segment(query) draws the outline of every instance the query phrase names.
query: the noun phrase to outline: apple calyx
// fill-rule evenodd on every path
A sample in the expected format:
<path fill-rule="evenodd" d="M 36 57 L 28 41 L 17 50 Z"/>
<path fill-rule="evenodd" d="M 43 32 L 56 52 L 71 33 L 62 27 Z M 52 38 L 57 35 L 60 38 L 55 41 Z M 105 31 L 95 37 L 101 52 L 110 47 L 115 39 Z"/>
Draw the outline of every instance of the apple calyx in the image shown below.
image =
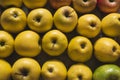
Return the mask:
<path fill-rule="evenodd" d="M 15 10 L 13 13 L 13 17 L 16 18 L 18 17 L 18 14 Z"/>
<path fill-rule="evenodd" d="M 55 44 L 57 43 L 57 39 L 55 37 L 52 41 L 52 45 L 51 49 L 54 49 Z"/>

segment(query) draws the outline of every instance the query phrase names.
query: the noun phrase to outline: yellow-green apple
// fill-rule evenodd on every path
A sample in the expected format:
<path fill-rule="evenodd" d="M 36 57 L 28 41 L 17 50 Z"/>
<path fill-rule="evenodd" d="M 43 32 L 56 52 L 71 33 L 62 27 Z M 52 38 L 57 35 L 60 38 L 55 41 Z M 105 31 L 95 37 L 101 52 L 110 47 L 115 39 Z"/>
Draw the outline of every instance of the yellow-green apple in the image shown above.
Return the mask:
<path fill-rule="evenodd" d="M 23 0 L 24 5 L 28 8 L 33 9 L 41 7 L 44 7 L 46 5 L 47 1 L 48 0 Z"/>
<path fill-rule="evenodd" d="M 120 47 L 118 43 L 113 39 L 108 37 L 103 37 L 101 38 L 100 38 L 95 42 L 94 47 L 94 54 L 96 58 L 97 59 L 102 62 L 110 62 L 108 63 L 113 62 L 114 62 L 120 58 Z"/>
<path fill-rule="evenodd" d="M 49 0 L 49 4 L 53 7 L 51 8 L 57 9 L 63 6 L 69 6 L 71 4 L 72 0 Z"/>
<path fill-rule="evenodd" d="M 77 12 L 82 13 L 87 13 L 92 11 L 96 8 L 97 0 L 71 0 L 73 1 L 72 4 L 73 2 L 73 7 Z"/>
<path fill-rule="evenodd" d="M 18 54 L 22 56 L 33 57 L 38 55 L 39 53 L 40 55 L 41 49 L 41 45 L 39 44 L 41 39 L 39 35 L 35 32 L 30 30 L 26 30 L 22 32 L 17 35 L 15 39 L 15 50 L 17 53 Z"/>
<path fill-rule="evenodd" d="M 52 30 L 48 32 L 43 36 L 42 41 L 42 47 L 45 52 L 49 55 L 54 56 L 58 56 L 62 54 L 66 49 L 68 45 L 68 41 L 66 35 L 60 31 L 58 30 Z"/>
<path fill-rule="evenodd" d="M 12 7 L 13 8 L 8 8 L 2 13 L 1 18 L 1 25 L 3 28 L 5 30 L 12 33 L 16 33 L 22 31 L 26 26 L 26 16 L 25 12 L 21 9 L 20 8 Z"/>
<path fill-rule="evenodd" d="M 0 80 L 10 80 L 11 76 L 12 69 L 10 63 L 9 63 L 6 61 L 2 59 L 0 59 Z"/>
<path fill-rule="evenodd" d="M 58 60 L 51 60 L 47 61 L 43 64 L 41 74 L 44 80 L 65 80 L 67 76 L 67 71 L 66 67 L 63 62 L 62 62 Z"/>
<path fill-rule="evenodd" d="M 100 18 L 93 14 L 86 14 L 81 16 L 80 16 L 78 20 L 78 23 L 77 28 L 76 28 L 78 33 L 86 37 L 90 38 L 94 38 L 95 37 L 100 33 L 101 29 L 101 20 L 99 19 Z"/>
<path fill-rule="evenodd" d="M 51 29 L 53 24 L 53 19 L 52 15 L 50 11 L 44 8 L 37 8 L 39 9 L 35 9 L 31 11 L 28 15 L 27 20 L 28 25 L 30 29 L 35 31 L 38 32 L 45 32 Z"/>
<path fill-rule="evenodd" d="M 19 58 L 19 59 L 15 61 L 12 67 L 12 76 L 13 80 L 39 80 L 40 78 L 41 70 L 41 66 L 40 65 L 35 59 L 31 58 Z"/>
<path fill-rule="evenodd" d="M 73 31 L 77 24 L 78 19 L 78 15 L 77 14 L 73 8 L 69 6 L 64 6 L 62 7 L 61 7 L 58 9 L 57 10 L 55 13 L 53 19 L 54 17 L 54 23 L 57 29 L 58 29 L 64 32 L 69 32 Z"/>
<path fill-rule="evenodd" d="M 120 27 L 120 14 L 118 13 L 111 13 L 109 14 L 104 17 L 103 17 L 101 25 L 102 25 L 102 32 L 106 35 L 112 37 L 120 36 L 120 29 L 119 31 Z"/>
<path fill-rule="evenodd" d="M 14 40 L 13 36 L 9 33 L 3 30 L 0 30 L 0 58 L 5 58 L 11 55 L 14 49 Z"/>
<path fill-rule="evenodd" d="M 68 76 L 67 74 L 68 80 L 92 80 L 92 71 L 87 65 L 78 63 L 79 64 L 75 64 L 71 65 L 69 69 L 68 70 Z"/>
<path fill-rule="evenodd" d="M 102 65 L 96 68 L 93 74 L 93 80 L 120 80 L 120 67 L 114 64 L 106 64 Z"/>
<path fill-rule="evenodd" d="M 97 0 L 98 5 L 97 3 L 97 5 L 102 12 L 106 13 L 110 13 L 117 12 L 120 8 L 120 0 Z"/>
<path fill-rule="evenodd" d="M 93 48 L 91 41 L 87 38 L 82 36 L 77 36 L 73 38 L 72 38 L 69 43 L 68 46 L 68 55 L 71 60 L 79 62 L 84 62 L 88 61 L 91 57 L 92 56 Z"/>

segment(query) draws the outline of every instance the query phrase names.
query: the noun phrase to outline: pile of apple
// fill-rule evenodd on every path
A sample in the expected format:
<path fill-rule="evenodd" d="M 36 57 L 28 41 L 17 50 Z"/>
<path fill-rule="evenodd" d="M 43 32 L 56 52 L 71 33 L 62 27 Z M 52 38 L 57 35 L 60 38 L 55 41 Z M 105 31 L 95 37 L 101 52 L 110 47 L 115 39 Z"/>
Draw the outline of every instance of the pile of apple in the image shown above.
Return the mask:
<path fill-rule="evenodd" d="M 120 80 L 120 22 L 120 0 L 0 0 L 0 58 L 0 80 Z"/>

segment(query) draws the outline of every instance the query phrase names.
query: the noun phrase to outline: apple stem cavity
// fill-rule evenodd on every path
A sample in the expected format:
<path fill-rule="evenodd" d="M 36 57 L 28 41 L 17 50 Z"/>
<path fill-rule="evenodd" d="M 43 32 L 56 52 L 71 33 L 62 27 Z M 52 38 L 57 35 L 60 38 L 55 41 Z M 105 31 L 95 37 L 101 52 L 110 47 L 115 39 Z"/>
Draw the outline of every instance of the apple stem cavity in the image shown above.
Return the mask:
<path fill-rule="evenodd" d="M 79 45 L 82 47 L 80 48 L 84 49 L 86 45 L 86 43 L 83 43 Z"/>
<path fill-rule="evenodd" d="M 39 23 L 41 21 L 41 17 L 36 17 L 38 18 L 32 19 Z"/>
<path fill-rule="evenodd" d="M 112 50 L 114 53 L 117 49 L 115 46 L 113 46 Z"/>
<path fill-rule="evenodd" d="M 110 2 L 114 2 L 114 0 L 109 0 Z"/>
<path fill-rule="evenodd" d="M 18 15 L 17 12 L 14 12 L 14 16 L 13 14 L 14 18 L 17 18 Z"/>
<path fill-rule="evenodd" d="M 48 70 L 51 74 L 53 72 L 53 68 L 48 68 Z"/>
<path fill-rule="evenodd" d="M 90 25 L 91 27 L 95 27 L 96 25 L 95 21 L 94 23 L 93 21 Z"/>
<path fill-rule="evenodd" d="M 84 0 L 82 1 L 87 2 L 89 0 Z"/>
<path fill-rule="evenodd" d="M 5 44 L 4 40 L 3 42 L 2 40 L 0 43 L 0 46 L 4 46 Z"/>
<path fill-rule="evenodd" d="M 80 74 L 78 77 L 78 80 L 82 80 L 82 76 Z"/>
<path fill-rule="evenodd" d="M 23 76 L 27 76 L 29 71 L 26 69 L 24 68 L 20 70 Z"/>
<path fill-rule="evenodd" d="M 69 12 L 70 11 L 65 11 L 64 13 L 65 17 L 70 17 Z"/>

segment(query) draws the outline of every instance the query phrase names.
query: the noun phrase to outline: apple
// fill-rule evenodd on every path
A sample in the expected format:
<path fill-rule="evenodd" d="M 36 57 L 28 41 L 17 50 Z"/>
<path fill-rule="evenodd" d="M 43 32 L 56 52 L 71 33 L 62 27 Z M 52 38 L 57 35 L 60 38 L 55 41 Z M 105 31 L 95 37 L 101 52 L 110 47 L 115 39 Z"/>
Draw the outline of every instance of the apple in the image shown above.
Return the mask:
<path fill-rule="evenodd" d="M 57 10 L 54 15 L 54 17 L 53 15 L 55 27 L 63 32 L 70 32 L 74 30 L 77 24 L 78 17 L 77 14 L 73 8 L 69 6 L 65 6 L 61 7 L 58 9 Z"/>
<path fill-rule="evenodd" d="M 87 13 L 91 12 L 96 8 L 97 0 L 71 0 L 73 1 L 72 4 L 73 2 L 73 7 L 77 12 L 82 13 Z"/>
<path fill-rule="evenodd" d="M 19 59 L 15 61 L 12 67 L 12 76 L 13 80 L 39 80 L 41 72 L 41 66 L 40 65 L 35 59 L 31 58 L 19 58 Z"/>
<path fill-rule="evenodd" d="M 49 4 L 50 4 L 52 8 L 57 9 L 63 6 L 69 6 L 71 4 L 72 0 L 49 0 Z"/>
<path fill-rule="evenodd" d="M 114 64 L 105 64 L 103 65 L 102 65 L 95 69 L 94 73 L 93 74 L 93 80 L 120 80 L 120 67 Z"/>
<path fill-rule="evenodd" d="M 14 49 L 14 40 L 13 36 L 9 33 L 3 30 L 0 30 L 0 58 L 5 58 L 11 55 Z"/>
<path fill-rule="evenodd" d="M 93 48 L 91 41 L 87 38 L 82 36 L 75 36 L 77 37 L 73 37 L 70 41 L 68 45 L 68 55 L 71 60 L 79 62 L 85 62 L 89 60 L 92 56 Z"/>
<path fill-rule="evenodd" d="M 92 71 L 88 66 L 84 64 L 78 63 L 79 64 L 75 64 L 71 65 L 69 69 L 68 70 L 68 76 L 67 74 L 68 80 L 92 80 Z M 101 80 L 102 80 L 102 79 L 101 78 Z"/>
<path fill-rule="evenodd" d="M 104 37 L 100 38 L 95 42 L 94 47 L 94 54 L 97 60 L 101 61 L 102 62 L 106 62 L 111 63 L 117 61 L 120 57 L 120 47 L 118 43 L 113 39 L 108 37 Z"/>
<path fill-rule="evenodd" d="M 12 69 L 10 63 L 9 64 L 6 60 L 0 59 L 0 80 L 10 80 Z"/>
<path fill-rule="evenodd" d="M 67 71 L 66 67 L 63 62 L 62 62 L 58 60 L 49 60 L 47 61 L 43 64 L 41 74 L 44 80 L 65 80 L 67 76 Z"/>
<path fill-rule="evenodd" d="M 10 8 L 4 9 L 6 10 L 2 13 L 1 18 L 1 25 L 3 29 L 9 32 L 13 33 L 17 33 L 23 30 L 26 26 L 26 16 L 25 12 L 21 9 L 19 8 L 14 7 Z"/>
<path fill-rule="evenodd" d="M 94 14 L 85 14 L 81 16 L 80 16 L 78 20 L 78 23 L 77 28 L 76 28 L 78 33 L 83 36 L 90 38 L 94 38 L 95 37 L 100 33 L 101 29 L 101 20 L 98 18 L 100 17 L 98 17 Z"/>
<path fill-rule="evenodd" d="M 40 55 L 41 49 L 41 45 L 39 44 L 41 39 L 39 35 L 40 34 L 38 34 L 35 32 L 30 30 L 26 30 L 22 32 L 17 35 L 15 39 L 15 51 L 16 51 L 18 55 L 23 56 L 30 57 L 34 57 L 38 55 L 39 53 Z"/>
<path fill-rule="evenodd" d="M 107 13 L 112 13 L 117 12 L 120 8 L 120 0 L 97 0 L 98 5 L 97 5 L 102 12 Z"/>
<path fill-rule="evenodd" d="M 53 24 L 53 19 L 52 15 L 50 11 L 44 8 L 37 8 L 39 9 L 35 9 L 31 11 L 28 15 L 27 19 L 28 27 L 32 30 L 36 31 L 37 32 L 41 32 L 39 33 L 45 32 L 51 29 Z"/>
<path fill-rule="evenodd" d="M 111 37 L 115 37 L 120 36 L 120 29 L 119 31 L 120 27 L 120 14 L 118 13 L 111 13 L 109 14 L 104 17 L 103 17 L 101 25 L 102 25 L 102 32 L 106 35 Z"/>
<path fill-rule="evenodd" d="M 47 4 L 47 0 L 23 0 L 24 5 L 28 8 L 31 9 L 33 9 L 43 7 Z"/>

